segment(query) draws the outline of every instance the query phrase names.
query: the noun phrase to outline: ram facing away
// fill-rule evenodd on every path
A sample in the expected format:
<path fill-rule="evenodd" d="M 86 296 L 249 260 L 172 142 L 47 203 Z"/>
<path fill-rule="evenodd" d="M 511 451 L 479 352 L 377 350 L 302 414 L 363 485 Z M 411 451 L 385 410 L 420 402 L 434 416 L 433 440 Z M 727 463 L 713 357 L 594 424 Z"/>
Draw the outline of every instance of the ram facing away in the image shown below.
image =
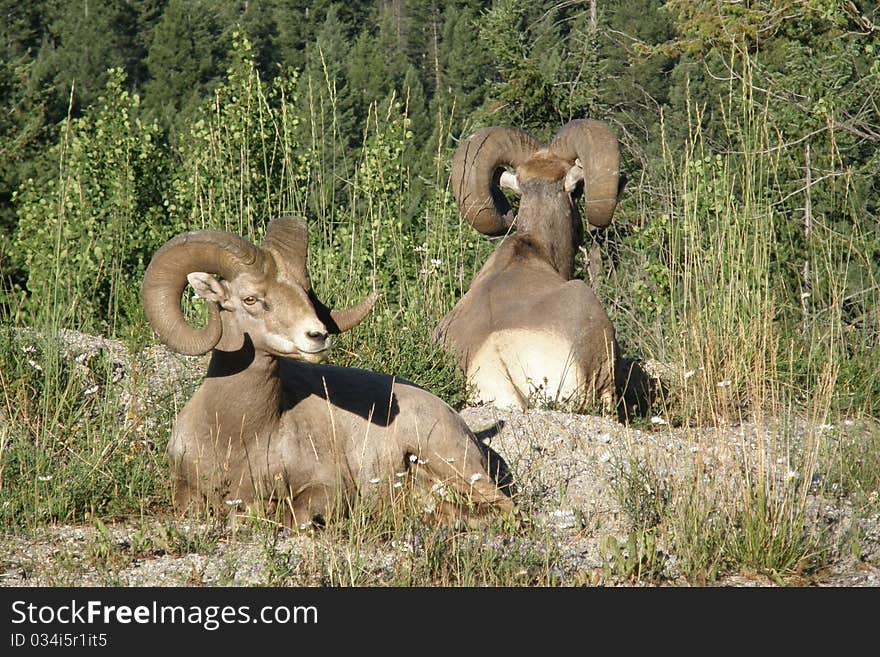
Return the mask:
<path fill-rule="evenodd" d="M 582 192 L 587 220 L 596 228 L 609 225 L 618 198 L 618 141 L 605 123 L 589 120 L 574 120 L 565 125 L 546 148 L 521 128 L 485 127 L 461 142 L 452 160 L 451 187 L 462 216 L 482 234 L 505 237 L 471 282 L 468 291 L 438 325 L 433 337 L 456 356 L 470 387 L 470 402 L 525 409 L 540 402 L 555 402 L 565 409 L 577 409 L 598 397 L 609 412 L 615 403 L 618 374 L 618 351 L 614 328 L 593 291 L 583 280 L 573 280 L 576 254 L 585 234 L 576 200 Z M 509 189 L 520 197 L 516 217 L 501 188 Z"/>
<path fill-rule="evenodd" d="M 283 216 L 270 222 L 262 248 L 228 232 L 203 230 L 175 236 L 155 253 L 142 283 L 143 306 L 151 326 L 170 349 L 189 356 L 211 352 L 206 378 L 177 416 L 169 442 L 175 506 L 180 510 L 192 508 L 241 509 L 256 507 L 258 512 L 280 514 L 287 526 L 303 528 L 347 509 L 357 495 L 412 490 L 422 493 L 428 510 L 444 520 L 485 512 L 512 510 L 512 500 L 491 476 L 487 452 L 457 413 L 438 397 L 404 380 L 373 372 L 321 364 L 331 347 L 333 336 L 357 325 L 372 309 L 374 294 L 347 311 L 331 311 L 314 295 L 307 270 L 307 227 L 304 219 Z M 188 282 L 209 305 L 209 321 L 202 329 L 188 325 L 181 308 L 181 296 Z"/>

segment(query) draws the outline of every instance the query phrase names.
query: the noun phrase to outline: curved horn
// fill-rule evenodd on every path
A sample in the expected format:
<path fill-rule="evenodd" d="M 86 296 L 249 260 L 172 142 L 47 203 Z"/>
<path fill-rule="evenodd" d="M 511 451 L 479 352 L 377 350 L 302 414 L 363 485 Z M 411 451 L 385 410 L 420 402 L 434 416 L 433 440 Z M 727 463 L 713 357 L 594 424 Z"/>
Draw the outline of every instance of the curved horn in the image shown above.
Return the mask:
<path fill-rule="evenodd" d="M 309 295 L 316 310 L 317 316 L 325 325 L 329 333 L 338 334 L 352 329 L 363 320 L 372 309 L 378 297 L 378 291 L 373 291 L 359 303 L 351 308 L 343 310 L 329 310 L 326 305 L 318 299 L 313 290 L 309 290 Z"/>
<path fill-rule="evenodd" d="M 371 310 L 379 296 L 376 290 L 354 307 L 344 310 L 330 310 L 315 294 L 311 286 L 310 279 L 307 269 L 308 231 L 306 219 L 295 216 L 285 216 L 273 219 L 268 226 L 263 247 L 270 252 L 279 271 L 291 277 L 307 291 L 316 311 L 317 316 L 325 325 L 328 332 L 337 334 L 349 330 L 361 322 Z"/>
<path fill-rule="evenodd" d="M 583 168 L 585 213 L 590 224 L 597 227 L 605 227 L 610 223 L 617 203 L 619 175 L 619 150 L 617 138 L 606 123 L 601 121 L 580 119 L 571 121 L 563 126 L 549 146 L 550 150 L 572 163 L 578 158 Z"/>
<path fill-rule="evenodd" d="M 451 172 L 451 185 L 462 216 L 480 232 L 492 236 L 504 234 L 513 222 L 514 217 L 509 204 L 500 189 L 499 182 L 503 165 L 517 167 L 528 159 L 540 146 L 539 142 L 528 133 L 518 128 L 506 127 L 492 127 L 479 130 L 459 144 L 453 157 Z"/>
<path fill-rule="evenodd" d="M 186 355 L 200 355 L 212 349 L 221 338 L 222 328 L 217 303 L 209 304 L 209 321 L 203 329 L 193 328 L 186 322 L 181 307 L 181 296 L 187 284 L 187 274 L 198 271 L 217 274 L 226 279 L 231 279 L 244 270 L 262 268 L 264 256 L 258 247 L 239 237 L 222 231 L 202 230 L 183 234 L 171 239 L 155 253 L 145 273 L 142 285 L 142 295 L 145 314 L 152 328 L 170 349 Z"/>
<path fill-rule="evenodd" d="M 311 287 L 307 268 L 308 232 L 306 219 L 296 216 L 283 216 L 271 220 L 268 225 L 263 245 L 266 250 L 271 252 L 280 271 L 291 276 L 296 282 L 308 291 Z"/>

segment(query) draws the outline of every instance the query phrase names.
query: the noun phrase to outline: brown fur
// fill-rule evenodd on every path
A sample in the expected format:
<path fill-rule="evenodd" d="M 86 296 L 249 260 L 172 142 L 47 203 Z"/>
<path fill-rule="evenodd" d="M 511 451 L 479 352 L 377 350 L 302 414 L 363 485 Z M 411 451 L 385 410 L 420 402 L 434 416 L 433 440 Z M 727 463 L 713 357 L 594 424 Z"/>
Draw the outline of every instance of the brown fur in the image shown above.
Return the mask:
<path fill-rule="evenodd" d="M 262 271 L 246 271 L 229 280 L 218 280 L 206 273 L 186 272 L 199 295 L 219 305 L 222 336 L 212 352 L 206 379 L 178 415 L 168 445 L 173 474 L 175 504 L 179 510 L 207 507 L 223 510 L 239 510 L 252 507 L 268 513 L 277 512 L 289 527 L 306 527 L 316 518 L 324 521 L 345 510 L 361 495 L 391 496 L 408 489 L 420 495 L 428 512 L 461 514 L 512 510 L 512 500 L 488 472 L 490 454 L 451 407 L 428 391 L 386 374 L 317 364 L 329 346 L 328 332 L 301 277 L 277 276 L 285 267 L 268 267 Z"/>
<path fill-rule="evenodd" d="M 521 194 L 518 214 L 513 225 L 517 233 L 506 236 L 472 281 L 469 290 L 439 324 L 433 338 L 451 351 L 473 387 L 472 401 L 524 408 L 542 401 L 554 401 L 570 408 L 578 408 L 599 396 L 610 412 L 617 388 L 618 352 L 614 328 L 592 290 L 582 280 L 573 280 L 576 251 L 584 239 L 580 215 L 566 184 L 584 173 L 568 140 L 583 128 L 585 136 L 595 137 L 597 128 L 591 123 L 569 125 L 559 148 L 565 147 L 566 157 L 551 148 L 539 148 L 517 165 L 515 187 Z M 484 179 L 468 167 L 487 166 L 476 159 L 456 155 L 457 171 L 464 180 Z M 478 188 L 467 188 L 457 193 L 483 197 L 491 194 Z M 493 155 L 488 164 L 514 160 L 502 152 Z M 483 143 L 493 141 L 490 128 L 479 133 Z M 497 335 L 516 342 L 515 346 L 500 342 Z M 463 153 L 469 146 L 465 140 L 460 147 Z"/>

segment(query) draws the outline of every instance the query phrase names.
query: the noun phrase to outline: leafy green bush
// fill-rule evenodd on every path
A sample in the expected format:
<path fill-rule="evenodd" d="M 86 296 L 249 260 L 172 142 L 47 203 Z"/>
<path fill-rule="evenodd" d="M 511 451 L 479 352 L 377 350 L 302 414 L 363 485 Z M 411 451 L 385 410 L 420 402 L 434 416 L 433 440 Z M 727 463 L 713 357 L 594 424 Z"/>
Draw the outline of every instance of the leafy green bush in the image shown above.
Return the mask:
<path fill-rule="evenodd" d="M 15 196 L 19 219 L 13 255 L 28 273 L 26 306 L 34 318 L 60 317 L 63 324 L 98 333 L 114 333 L 139 320 L 139 291 L 141 277 L 153 250 L 162 242 L 168 217 L 163 204 L 164 182 L 170 170 L 169 155 L 157 127 L 141 123 L 136 117 L 139 98 L 125 90 L 125 76 L 119 68 L 110 71 L 106 90 L 92 112 L 64 124 L 57 144 L 47 158 L 59 168 L 42 179 L 29 178 Z"/>

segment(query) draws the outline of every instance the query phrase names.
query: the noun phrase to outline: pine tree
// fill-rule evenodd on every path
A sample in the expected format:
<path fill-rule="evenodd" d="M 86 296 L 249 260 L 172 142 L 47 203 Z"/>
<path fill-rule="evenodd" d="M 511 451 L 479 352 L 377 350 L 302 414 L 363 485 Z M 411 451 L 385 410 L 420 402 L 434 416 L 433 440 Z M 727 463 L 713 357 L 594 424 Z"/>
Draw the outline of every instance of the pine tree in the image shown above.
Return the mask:
<path fill-rule="evenodd" d="M 172 133 L 187 121 L 221 76 L 229 44 L 222 37 L 225 26 L 220 23 L 216 3 L 207 0 L 170 0 L 155 28 L 153 38 L 146 61 L 151 76 L 144 88 L 144 109 L 147 115 L 157 117 L 160 124 Z"/>
<path fill-rule="evenodd" d="M 133 5 L 125 0 L 55 0 L 47 3 L 47 34 L 37 58 L 35 70 L 55 88 L 54 102 L 50 108 L 50 120 L 61 120 L 66 113 L 71 89 L 75 91 L 73 110 L 77 113 L 94 101 L 104 88 L 108 79 L 107 71 L 113 67 L 122 68 L 127 74 L 138 69 L 142 55 L 137 45 L 138 14 Z"/>
<path fill-rule="evenodd" d="M 13 272 L 7 256 L 10 252 L 9 239 L 18 223 L 12 201 L 13 193 L 24 179 L 33 174 L 37 156 L 43 149 L 46 139 L 44 130 L 46 93 L 35 80 L 32 53 L 38 48 L 44 20 L 41 6 L 12 0 L 1 0 L 0 10 L 5 20 L 0 26 L 0 107 L 5 108 L 0 114 L 0 271 L 13 278 L 15 283 L 24 283 L 20 272 Z"/>
<path fill-rule="evenodd" d="M 403 90 L 403 84 L 407 69 L 407 63 L 398 38 L 393 13 L 387 10 L 381 12 L 373 29 L 365 29 L 361 31 L 354 44 L 346 67 L 346 73 L 354 100 L 354 115 L 356 124 L 364 128 L 372 105 L 386 106 L 393 94 L 400 100 Z"/>

